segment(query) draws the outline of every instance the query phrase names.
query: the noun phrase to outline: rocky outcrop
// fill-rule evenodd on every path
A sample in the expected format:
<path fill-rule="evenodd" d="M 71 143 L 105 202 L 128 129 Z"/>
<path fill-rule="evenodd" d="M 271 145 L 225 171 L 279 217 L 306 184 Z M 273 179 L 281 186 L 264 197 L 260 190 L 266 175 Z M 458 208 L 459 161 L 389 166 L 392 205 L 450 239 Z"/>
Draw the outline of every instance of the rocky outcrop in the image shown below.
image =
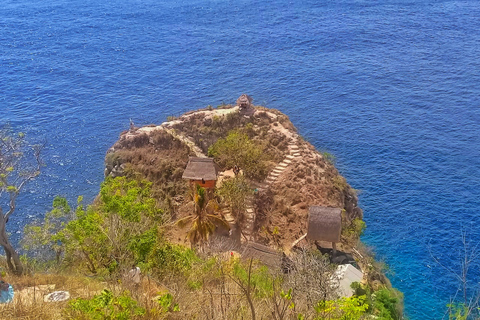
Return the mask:
<path fill-rule="evenodd" d="M 173 178 L 177 186 L 177 190 L 182 190 L 178 172 L 183 171 L 188 156 L 205 157 L 207 148 L 220 138 L 225 137 L 231 129 L 240 129 L 247 133 L 253 140 L 265 146 L 270 156 L 270 172 L 263 182 L 252 182 L 252 188 L 256 188 L 257 193 L 249 202 L 246 218 L 239 224 L 246 240 L 286 246 L 305 233 L 309 207 L 315 205 L 339 207 L 344 209 L 345 224 L 357 218 L 362 219 L 362 211 L 358 206 L 358 198 L 355 192 L 338 172 L 327 156 L 318 152 L 315 147 L 302 138 L 286 115 L 277 110 L 260 107 L 253 107 L 248 96 L 238 103 L 243 106 L 247 104 L 256 111 L 247 117 L 242 113 L 239 106 L 225 106 L 220 109 L 206 109 L 189 112 L 179 117 L 161 124 L 131 129 L 122 133 L 118 141 L 109 150 L 106 157 L 105 175 L 114 177 L 124 175 L 133 165 L 145 175 L 165 177 L 157 181 L 168 184 Z M 177 157 L 176 163 L 172 154 L 180 154 L 179 149 L 183 150 L 184 157 Z M 182 215 L 182 204 L 178 205 L 177 214 Z M 176 165 L 165 166 L 169 161 Z M 164 171 L 159 171 L 157 167 L 162 167 Z M 274 230 L 283 230 L 279 234 Z M 171 194 L 173 198 L 179 195 Z"/>

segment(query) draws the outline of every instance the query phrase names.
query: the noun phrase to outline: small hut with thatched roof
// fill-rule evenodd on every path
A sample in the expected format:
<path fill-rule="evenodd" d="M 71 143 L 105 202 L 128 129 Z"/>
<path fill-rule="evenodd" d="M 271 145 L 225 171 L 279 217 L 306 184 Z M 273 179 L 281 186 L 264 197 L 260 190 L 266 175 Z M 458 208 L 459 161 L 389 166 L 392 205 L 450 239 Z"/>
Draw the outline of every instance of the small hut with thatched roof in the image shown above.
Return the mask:
<path fill-rule="evenodd" d="M 252 242 L 249 242 L 245 247 L 241 255 L 242 259 L 250 259 L 259 260 L 263 264 L 272 269 L 278 269 L 282 267 L 282 253 L 275 250 L 271 248 L 261 244 Z"/>
<path fill-rule="evenodd" d="M 201 187 L 211 189 L 215 188 L 217 178 L 219 170 L 217 165 L 214 163 L 213 158 L 206 158 L 190 157 L 188 163 L 181 178 L 190 180 L 191 185 L 196 184 L 200 185 Z"/>
<path fill-rule="evenodd" d="M 247 94 L 243 94 L 237 99 L 236 104 L 239 106 L 240 110 L 244 109 L 248 109 L 252 107 L 252 103 L 253 99 L 249 96 Z"/>
<path fill-rule="evenodd" d="M 311 241 L 326 241 L 332 243 L 333 251 L 336 252 L 336 243 L 340 242 L 340 238 L 342 226 L 341 215 L 342 209 L 329 207 L 317 206 L 311 206 L 309 209 L 308 225 L 307 234 L 307 239 Z"/>

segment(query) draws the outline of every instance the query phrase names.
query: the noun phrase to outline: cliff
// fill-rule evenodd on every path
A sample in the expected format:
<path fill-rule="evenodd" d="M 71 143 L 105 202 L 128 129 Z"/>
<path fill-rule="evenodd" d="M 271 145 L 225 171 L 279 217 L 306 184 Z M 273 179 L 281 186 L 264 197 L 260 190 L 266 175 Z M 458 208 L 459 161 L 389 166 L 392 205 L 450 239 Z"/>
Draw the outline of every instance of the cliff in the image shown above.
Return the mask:
<path fill-rule="evenodd" d="M 181 178 L 189 156 L 206 157 L 209 149 L 215 142 L 226 137 L 233 130 L 243 130 L 254 143 L 261 145 L 264 151 L 266 167 L 264 171 L 249 180 L 252 187 L 257 191 L 251 203 L 253 222 L 248 218 L 239 222 L 239 227 L 246 232 L 252 227 L 249 240 L 289 250 L 293 242 L 306 233 L 309 207 L 315 205 L 343 208 L 343 225 L 345 230 L 351 228 L 352 221 L 362 218 L 362 211 L 357 205 L 358 199 L 355 192 L 335 168 L 329 155 L 320 153 L 308 142 L 301 137 L 287 116 L 279 111 L 258 106 L 252 108 L 247 112 L 237 106 L 224 106 L 217 109 L 212 108 L 189 112 L 181 116 L 158 125 L 151 125 L 140 128 L 133 127 L 121 134 L 120 138 L 108 152 L 106 159 L 105 176 L 131 175 L 135 172 L 140 173 L 154 183 L 156 193 L 160 199 L 164 198 L 163 207 L 169 211 L 174 220 L 189 214 L 188 183 Z M 339 249 L 350 251 L 358 239 L 351 239 L 345 233 Z M 230 167 L 222 167 L 222 175 L 231 176 Z M 182 242 L 181 235 L 175 232 L 171 240 Z"/>

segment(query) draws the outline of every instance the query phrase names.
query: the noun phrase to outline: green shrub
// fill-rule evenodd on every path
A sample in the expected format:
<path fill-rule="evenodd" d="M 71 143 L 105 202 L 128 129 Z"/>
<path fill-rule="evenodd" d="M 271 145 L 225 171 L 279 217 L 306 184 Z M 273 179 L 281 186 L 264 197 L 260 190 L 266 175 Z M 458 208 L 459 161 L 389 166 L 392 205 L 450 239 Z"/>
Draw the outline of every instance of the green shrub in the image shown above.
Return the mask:
<path fill-rule="evenodd" d="M 314 319 L 317 320 L 329 319 L 348 320 L 354 320 L 361 319 L 366 312 L 369 307 L 365 302 L 366 296 L 360 296 L 358 297 L 354 296 L 347 298 L 344 297 L 337 300 L 322 301 L 317 304 L 314 308 L 317 315 Z"/>
<path fill-rule="evenodd" d="M 266 162 L 263 144 L 251 141 L 248 135 L 238 130 L 232 130 L 225 139 L 220 139 L 208 149 L 208 155 L 215 158 L 216 162 L 223 168 L 233 168 L 236 164 L 242 169 L 247 177 L 257 180 L 263 180 L 268 173 L 268 168 Z"/>
<path fill-rule="evenodd" d="M 232 212 L 237 218 L 242 216 L 246 209 L 246 201 L 248 196 L 253 195 L 253 190 L 243 176 L 240 175 L 233 178 L 224 181 L 219 189 L 217 189 L 217 194 L 221 196 L 230 206 Z"/>
<path fill-rule="evenodd" d="M 178 303 L 174 303 L 174 299 L 172 295 L 169 293 L 167 293 L 157 297 L 156 301 L 158 302 L 160 309 L 159 311 L 162 313 L 172 312 L 176 312 L 180 311 L 180 309 Z"/>
<path fill-rule="evenodd" d="M 69 302 L 68 306 L 65 310 L 65 313 L 68 318 L 90 320 L 102 320 L 106 319 L 113 320 L 128 320 L 137 318 L 145 314 L 145 309 L 137 305 L 137 301 L 131 298 L 128 292 L 123 292 L 120 296 L 115 296 L 111 291 L 104 289 L 101 294 L 95 296 L 91 299 L 86 299 L 78 298 Z"/>
<path fill-rule="evenodd" d="M 195 262 L 200 261 L 193 250 L 186 248 L 182 246 L 169 243 L 164 243 L 164 244 L 156 247 L 149 258 L 149 262 L 155 272 L 159 275 L 184 273 L 190 270 Z"/>
<path fill-rule="evenodd" d="M 389 289 L 385 288 L 377 291 L 372 295 L 374 314 L 385 320 L 397 320 L 402 319 L 403 301 L 403 295 L 398 291 L 394 289 Z"/>

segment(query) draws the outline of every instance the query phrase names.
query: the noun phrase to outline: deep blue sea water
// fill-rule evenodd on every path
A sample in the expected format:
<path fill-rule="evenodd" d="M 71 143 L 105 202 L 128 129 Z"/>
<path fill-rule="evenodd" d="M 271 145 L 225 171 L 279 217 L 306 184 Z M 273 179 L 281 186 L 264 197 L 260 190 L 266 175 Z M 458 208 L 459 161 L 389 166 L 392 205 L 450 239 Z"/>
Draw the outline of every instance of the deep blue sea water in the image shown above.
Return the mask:
<path fill-rule="evenodd" d="M 480 172 L 480 1 L 285 1 L 238 1 L 66 0 L 2 0 L 0 4 L 0 122 L 9 122 L 33 141 L 48 140 L 44 156 L 47 165 L 43 173 L 20 198 L 17 214 L 9 226 L 18 239 L 22 225 L 47 211 L 55 195 L 64 195 L 74 202 L 79 194 L 92 201 L 103 178 L 103 161 L 106 150 L 128 126 L 130 117 L 137 125 L 162 122 L 170 115 L 178 115 L 190 109 L 233 102 L 242 93 L 250 94 L 256 103 L 279 109 L 288 114 L 303 136 L 318 148 L 336 154 L 338 167 L 353 187 L 361 190 L 360 200 L 368 227 L 363 239 L 391 269 L 390 277 L 394 286 L 404 292 L 406 312 L 410 319 L 441 319 L 450 296 L 455 296 L 457 285 L 453 276 L 432 259 L 430 252 L 448 268 L 459 270 L 462 229 L 473 246 L 480 241 Z M 474 286 L 480 279 L 478 261 L 474 261 L 469 279 Z"/>

